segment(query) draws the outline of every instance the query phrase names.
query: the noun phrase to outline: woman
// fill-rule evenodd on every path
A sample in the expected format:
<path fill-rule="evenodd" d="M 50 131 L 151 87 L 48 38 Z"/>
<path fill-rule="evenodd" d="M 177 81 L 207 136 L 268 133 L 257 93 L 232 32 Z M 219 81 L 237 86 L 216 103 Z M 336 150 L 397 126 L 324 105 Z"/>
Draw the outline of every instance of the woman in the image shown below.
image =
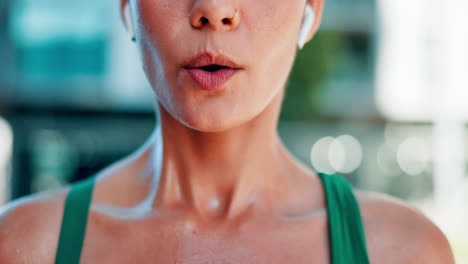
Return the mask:
<path fill-rule="evenodd" d="M 0 263 L 270 263 L 404 263 L 454 263 L 450 248 L 443 234 L 423 215 L 393 199 L 379 195 L 352 191 L 341 177 L 315 173 L 293 158 L 281 141 L 276 130 L 286 82 L 299 46 L 313 37 L 320 23 L 324 0 L 120 0 L 124 23 L 139 49 L 146 74 L 157 97 L 157 111 L 160 123 L 149 140 L 138 151 L 99 173 L 90 180 L 69 188 L 26 198 L 11 204 L 3 210 L 0 220 Z M 306 20 L 312 23 L 304 35 Z"/>

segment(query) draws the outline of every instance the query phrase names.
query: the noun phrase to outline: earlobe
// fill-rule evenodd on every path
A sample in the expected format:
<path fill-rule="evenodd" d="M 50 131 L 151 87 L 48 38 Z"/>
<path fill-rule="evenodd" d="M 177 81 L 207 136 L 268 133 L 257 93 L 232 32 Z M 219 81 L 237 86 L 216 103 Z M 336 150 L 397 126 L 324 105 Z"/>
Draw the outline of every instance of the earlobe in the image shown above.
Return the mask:
<path fill-rule="evenodd" d="M 133 18 L 130 6 L 130 2 L 125 5 L 124 11 L 125 21 L 127 27 L 128 33 L 129 33 L 132 40 L 133 41 L 135 42 L 136 40 L 134 30 Z"/>
<path fill-rule="evenodd" d="M 305 44 L 306 44 L 307 38 L 310 32 L 311 31 L 315 21 L 315 12 L 311 5 L 310 4 L 306 4 L 304 12 L 303 20 L 299 33 L 298 42 L 297 40 L 297 45 L 299 49 L 302 49 Z"/>

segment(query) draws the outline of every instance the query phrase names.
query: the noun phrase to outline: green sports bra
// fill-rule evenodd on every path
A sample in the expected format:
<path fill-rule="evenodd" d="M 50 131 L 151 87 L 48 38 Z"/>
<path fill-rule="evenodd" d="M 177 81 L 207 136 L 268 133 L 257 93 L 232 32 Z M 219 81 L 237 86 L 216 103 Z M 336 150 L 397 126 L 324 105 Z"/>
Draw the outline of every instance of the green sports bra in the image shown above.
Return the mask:
<path fill-rule="evenodd" d="M 330 255 L 330 264 L 368 264 L 369 262 L 362 219 L 360 213 L 359 207 L 350 185 L 344 178 L 338 175 L 331 175 L 319 173 L 325 192 L 327 208 L 329 241 Z M 93 190 L 95 177 L 86 180 L 72 186 L 66 199 L 56 257 L 55 264 L 79 264 L 82 249 L 85 236 L 86 227 Z"/>

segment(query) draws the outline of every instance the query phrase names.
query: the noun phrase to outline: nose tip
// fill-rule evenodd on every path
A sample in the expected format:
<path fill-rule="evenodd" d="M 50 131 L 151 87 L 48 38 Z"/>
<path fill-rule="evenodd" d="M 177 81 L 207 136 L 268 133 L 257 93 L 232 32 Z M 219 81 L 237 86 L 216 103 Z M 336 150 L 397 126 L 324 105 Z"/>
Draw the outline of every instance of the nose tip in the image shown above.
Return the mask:
<path fill-rule="evenodd" d="M 194 8 L 190 16 L 190 23 L 192 27 L 197 29 L 201 29 L 205 27 L 209 27 L 218 30 L 223 30 L 228 31 L 233 29 L 237 27 L 239 23 L 239 13 L 238 9 L 229 6 L 218 4 L 209 4 L 216 1 L 205 1 L 206 4 L 200 4 Z"/>

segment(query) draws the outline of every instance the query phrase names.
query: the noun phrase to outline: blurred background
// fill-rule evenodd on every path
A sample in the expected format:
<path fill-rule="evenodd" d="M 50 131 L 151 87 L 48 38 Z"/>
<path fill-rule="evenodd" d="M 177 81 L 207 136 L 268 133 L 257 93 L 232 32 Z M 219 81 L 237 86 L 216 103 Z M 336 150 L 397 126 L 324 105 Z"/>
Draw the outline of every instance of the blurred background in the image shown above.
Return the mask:
<path fill-rule="evenodd" d="M 318 171 L 341 174 L 361 189 L 382 192 L 401 198 L 421 210 L 441 227 L 450 240 L 458 263 L 468 263 L 468 178 L 467 174 L 468 144 L 468 48 L 468 0 L 327 0 L 322 28 L 314 39 L 298 55 L 288 86 L 279 127 L 280 134 L 293 154 Z M 153 109 L 155 99 L 143 74 L 137 53 L 120 21 L 117 0 L 2 0 L 0 8 L 0 205 L 18 197 L 53 188 L 82 179 L 130 153 L 142 144 L 152 131 L 156 121 Z"/>

